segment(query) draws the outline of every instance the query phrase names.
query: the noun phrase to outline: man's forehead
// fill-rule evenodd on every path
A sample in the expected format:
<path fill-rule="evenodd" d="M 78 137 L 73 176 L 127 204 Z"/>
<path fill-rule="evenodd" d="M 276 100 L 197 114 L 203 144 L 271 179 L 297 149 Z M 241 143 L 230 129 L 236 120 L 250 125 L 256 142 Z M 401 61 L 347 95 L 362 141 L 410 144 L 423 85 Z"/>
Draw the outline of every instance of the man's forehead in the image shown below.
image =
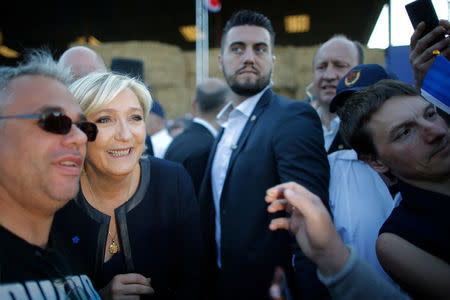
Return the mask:
<path fill-rule="evenodd" d="M 41 108 L 49 106 L 60 107 L 62 111 L 72 112 L 76 114 L 81 113 L 81 109 L 73 96 L 65 85 L 56 79 L 40 75 L 24 75 L 12 80 L 9 85 L 10 96 L 13 100 L 10 106 L 13 109 L 39 111 Z"/>
<path fill-rule="evenodd" d="M 386 100 L 372 116 L 370 120 L 376 123 L 383 125 L 387 131 L 405 122 L 408 122 L 418 116 L 422 115 L 425 109 L 432 105 L 421 97 L 412 95 L 403 95 L 401 96 L 395 96 L 390 98 Z"/>
<path fill-rule="evenodd" d="M 269 31 L 265 28 L 260 26 L 252 25 L 242 25 L 238 26 L 234 26 L 227 32 L 226 39 L 226 46 L 237 41 L 240 41 L 248 43 L 259 43 L 263 42 L 268 44 L 270 46 L 271 41 L 270 39 L 270 35 Z"/>
<path fill-rule="evenodd" d="M 316 55 L 316 60 L 315 58 L 316 63 L 329 60 L 333 61 L 340 61 L 355 60 L 356 63 L 358 58 L 358 53 L 355 45 L 351 41 L 341 38 L 337 38 L 328 41 L 319 48 Z"/>

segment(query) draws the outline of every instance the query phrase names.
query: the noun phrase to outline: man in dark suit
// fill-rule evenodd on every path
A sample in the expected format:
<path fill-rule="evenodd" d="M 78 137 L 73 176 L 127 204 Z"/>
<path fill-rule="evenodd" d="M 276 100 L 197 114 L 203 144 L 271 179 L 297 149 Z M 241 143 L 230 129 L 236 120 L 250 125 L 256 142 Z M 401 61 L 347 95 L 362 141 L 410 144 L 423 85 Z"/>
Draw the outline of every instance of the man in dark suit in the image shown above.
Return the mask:
<path fill-rule="evenodd" d="M 313 63 L 314 78 L 313 83 L 314 93 L 316 97 L 317 111 L 321 119 L 324 135 L 325 147 L 328 154 L 338 150 L 350 149 L 339 132 L 339 126 L 340 120 L 336 113 L 330 113 L 329 106 L 331 101 L 335 95 L 337 86 L 342 77 L 356 65 L 363 64 L 364 56 L 363 48 L 359 42 L 350 40 L 343 35 L 336 35 L 331 38 L 321 45 L 314 56 Z"/>
<path fill-rule="evenodd" d="M 207 253 L 208 277 L 213 299 L 269 299 L 269 289 L 276 267 L 283 267 L 289 283 L 294 283 L 292 260 L 297 264 L 296 275 L 307 279 L 301 281 L 302 286 L 312 286 L 317 279 L 314 268 L 303 268 L 301 255 L 292 256 L 291 237 L 285 232 L 272 232 L 267 228 L 273 216 L 269 216 L 264 198 L 266 189 L 282 182 L 295 181 L 318 193 L 327 205 L 328 198 L 329 167 L 324 147 L 321 123 L 316 111 L 307 103 L 290 100 L 275 94 L 270 87 L 275 58 L 273 54 L 274 32 L 269 19 L 260 14 L 244 10 L 233 15 L 223 30 L 221 53 L 219 57 L 219 66 L 232 90 L 230 94 L 231 102 L 223 108 L 218 117 L 224 128 L 213 145 L 199 196 Z"/>
<path fill-rule="evenodd" d="M 164 158 L 170 160 L 181 163 L 186 169 L 190 175 L 193 181 L 197 196 L 208 160 L 209 154 L 218 130 L 220 126 L 216 120 L 216 116 L 226 102 L 227 97 L 229 90 L 226 84 L 218 78 L 212 78 L 204 81 L 197 86 L 196 96 L 193 102 L 193 107 L 195 114 L 192 124 L 173 140 L 167 150 Z"/>

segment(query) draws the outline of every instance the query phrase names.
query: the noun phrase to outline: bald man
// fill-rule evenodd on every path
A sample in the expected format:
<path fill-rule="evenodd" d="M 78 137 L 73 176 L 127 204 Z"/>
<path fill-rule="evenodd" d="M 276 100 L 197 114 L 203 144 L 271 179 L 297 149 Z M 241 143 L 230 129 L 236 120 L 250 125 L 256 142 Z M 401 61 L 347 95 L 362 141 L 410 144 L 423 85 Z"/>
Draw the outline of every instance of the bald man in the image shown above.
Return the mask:
<path fill-rule="evenodd" d="M 81 46 L 77 46 L 70 48 L 63 53 L 59 59 L 58 64 L 68 67 L 71 67 L 71 73 L 74 77 L 74 80 L 81 78 L 92 72 L 98 71 L 102 72 L 107 70 L 104 62 L 100 55 L 91 49 L 87 47 Z"/>
<path fill-rule="evenodd" d="M 315 54 L 313 62 L 314 78 L 313 82 L 314 92 L 317 99 L 318 106 L 317 110 L 321 120 L 324 134 L 325 144 L 325 148 L 328 154 L 335 151 L 349 148 L 341 137 L 338 132 L 340 120 L 335 113 L 329 113 L 329 106 L 331 101 L 335 95 L 337 86 L 341 78 L 351 69 L 355 66 L 363 63 L 364 57 L 362 46 L 358 42 L 352 41 L 343 35 L 336 35 L 321 45 Z"/>
<path fill-rule="evenodd" d="M 205 80 L 197 86 L 196 96 L 193 102 L 193 108 L 195 116 L 191 125 L 173 140 L 169 146 L 164 157 L 166 159 L 178 162 L 182 164 L 190 174 L 193 181 L 196 192 L 198 194 L 211 149 L 218 130 L 220 126 L 217 121 L 216 116 L 225 104 L 229 93 L 229 88 L 223 81 L 217 78 L 211 78 Z"/>

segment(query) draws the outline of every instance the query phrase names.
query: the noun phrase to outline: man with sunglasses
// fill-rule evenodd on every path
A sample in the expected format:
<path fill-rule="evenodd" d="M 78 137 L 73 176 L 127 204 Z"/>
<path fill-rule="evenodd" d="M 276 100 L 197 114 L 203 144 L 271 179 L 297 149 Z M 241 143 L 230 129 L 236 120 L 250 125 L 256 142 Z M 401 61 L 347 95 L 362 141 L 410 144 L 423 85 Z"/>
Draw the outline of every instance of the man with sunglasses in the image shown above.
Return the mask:
<path fill-rule="evenodd" d="M 33 52 L 25 63 L 15 68 L 4 67 L 0 68 L 0 175 L 0 264 L 0 299 L 13 299 L 61 298 L 68 296 L 72 299 L 100 299 L 88 277 L 84 275 L 72 275 L 63 256 L 52 249 L 53 238 L 49 235 L 54 213 L 77 194 L 79 187 L 79 180 L 86 151 L 86 142 L 95 140 L 97 129 L 95 124 L 87 122 L 78 104 L 67 88 L 70 79 L 69 70 L 57 65 L 49 54 L 42 52 Z M 69 237 L 75 243 L 79 242 L 76 237 Z"/>

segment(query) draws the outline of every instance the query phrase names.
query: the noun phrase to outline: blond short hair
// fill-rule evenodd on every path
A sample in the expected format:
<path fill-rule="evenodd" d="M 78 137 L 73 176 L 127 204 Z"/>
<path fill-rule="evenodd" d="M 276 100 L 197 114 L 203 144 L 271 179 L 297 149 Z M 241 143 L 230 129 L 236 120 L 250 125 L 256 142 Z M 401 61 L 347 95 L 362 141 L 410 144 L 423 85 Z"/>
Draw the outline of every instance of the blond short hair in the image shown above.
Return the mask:
<path fill-rule="evenodd" d="M 81 107 L 85 115 L 87 116 L 100 110 L 107 105 L 121 92 L 128 87 L 137 97 L 144 114 L 144 120 L 146 123 L 153 100 L 147 87 L 140 80 L 111 72 L 94 72 L 79 79 L 72 83 L 69 88 Z"/>

